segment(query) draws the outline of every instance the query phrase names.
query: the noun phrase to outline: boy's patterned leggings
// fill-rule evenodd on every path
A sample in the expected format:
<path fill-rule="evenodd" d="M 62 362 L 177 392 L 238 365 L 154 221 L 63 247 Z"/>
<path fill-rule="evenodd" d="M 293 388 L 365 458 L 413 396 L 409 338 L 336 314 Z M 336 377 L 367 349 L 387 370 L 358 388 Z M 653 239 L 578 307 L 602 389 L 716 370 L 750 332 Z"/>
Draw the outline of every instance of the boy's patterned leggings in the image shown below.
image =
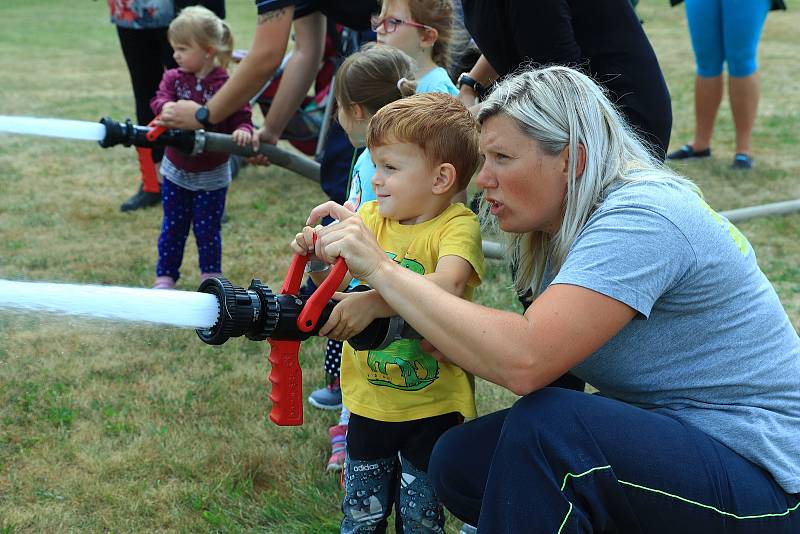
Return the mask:
<path fill-rule="evenodd" d="M 410 534 L 444 532 L 444 511 L 429 481 L 427 467 L 431 451 L 438 437 L 448 429 L 460 423 L 460 414 L 451 413 L 429 418 L 399 423 L 382 422 L 351 414 L 347 437 L 347 456 L 343 474 L 345 493 L 342 506 L 343 516 L 340 533 L 385 533 L 393 501 L 396 506 L 396 532 Z"/>

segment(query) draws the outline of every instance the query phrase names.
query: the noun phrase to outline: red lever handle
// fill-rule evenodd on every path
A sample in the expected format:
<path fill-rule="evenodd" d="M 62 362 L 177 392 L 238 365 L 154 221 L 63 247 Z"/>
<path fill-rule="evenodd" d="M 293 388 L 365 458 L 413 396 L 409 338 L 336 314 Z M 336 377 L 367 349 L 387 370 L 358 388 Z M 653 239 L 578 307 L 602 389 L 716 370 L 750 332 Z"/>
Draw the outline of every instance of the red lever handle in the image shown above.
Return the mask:
<path fill-rule="evenodd" d="M 302 370 L 299 364 L 299 357 L 300 340 L 284 340 L 276 341 L 268 338 L 271 348 L 268 360 L 272 364 L 268 379 L 273 384 L 269 397 L 272 403 L 272 407 L 269 416 L 271 421 L 278 425 L 285 426 L 298 426 L 303 424 Z"/>
<path fill-rule="evenodd" d="M 149 123 L 148 126 L 151 127 L 151 130 L 147 132 L 146 136 L 145 136 L 147 140 L 153 142 L 163 133 L 168 129 L 163 126 L 155 126 L 155 122 L 159 117 L 158 115 L 154 120 Z"/>
<path fill-rule="evenodd" d="M 280 289 L 280 294 L 296 295 L 299 291 L 304 272 L 304 268 L 310 256 L 305 255 L 295 254 L 292 259 L 289 269 Z"/>
<path fill-rule="evenodd" d="M 348 268 L 343 258 L 339 257 L 328 276 L 307 301 L 299 315 L 296 323 L 299 330 L 303 332 L 309 332 L 314 329 L 320 317 L 322 311 L 338 288 L 348 270 Z"/>
<path fill-rule="evenodd" d="M 282 426 L 297 426 L 303 423 L 302 369 L 299 364 L 300 340 L 277 340 L 267 339 L 271 346 L 269 361 L 272 367 L 268 378 L 272 385 L 272 390 L 269 397 L 272 402 L 272 406 L 269 417 L 271 421 Z M 307 301 L 297 320 L 297 327 L 304 332 L 309 332 L 314 329 L 324 308 L 340 284 L 348 270 L 343 258 L 338 258 L 331 272 L 325 280 Z M 295 254 L 280 290 L 281 294 L 297 295 L 309 255 Z"/>

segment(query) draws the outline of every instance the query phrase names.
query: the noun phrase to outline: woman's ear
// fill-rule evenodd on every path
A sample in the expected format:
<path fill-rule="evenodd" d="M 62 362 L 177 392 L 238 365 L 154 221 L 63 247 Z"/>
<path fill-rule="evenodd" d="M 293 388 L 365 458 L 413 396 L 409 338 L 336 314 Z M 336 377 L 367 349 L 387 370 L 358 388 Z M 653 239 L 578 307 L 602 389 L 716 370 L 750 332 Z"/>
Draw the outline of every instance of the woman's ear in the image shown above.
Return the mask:
<path fill-rule="evenodd" d="M 577 147 L 577 156 L 576 169 L 575 173 L 577 178 L 582 176 L 585 170 L 586 162 L 586 152 L 585 145 L 579 143 Z"/>
<path fill-rule="evenodd" d="M 441 163 L 436 169 L 436 174 L 433 181 L 432 190 L 433 194 L 446 194 L 454 189 L 456 182 L 456 171 L 454 167 L 451 163 Z"/>
<path fill-rule="evenodd" d="M 576 178 L 580 178 L 584 173 L 586 162 L 586 150 L 583 144 L 579 143 L 577 146 Z M 569 158 L 570 146 L 568 145 L 561 151 L 561 157 L 563 161 L 563 166 L 562 171 L 566 177 L 569 171 L 569 165 L 570 163 Z"/>

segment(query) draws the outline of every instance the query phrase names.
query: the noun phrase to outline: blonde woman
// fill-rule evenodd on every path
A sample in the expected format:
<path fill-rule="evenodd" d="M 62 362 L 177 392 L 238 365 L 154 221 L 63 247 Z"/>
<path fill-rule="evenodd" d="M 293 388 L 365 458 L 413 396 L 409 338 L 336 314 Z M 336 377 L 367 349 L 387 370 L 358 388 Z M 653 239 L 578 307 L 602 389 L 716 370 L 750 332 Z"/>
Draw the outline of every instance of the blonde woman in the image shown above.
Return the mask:
<path fill-rule="evenodd" d="M 520 267 L 517 290 L 535 287 L 536 298 L 524 315 L 487 308 L 457 298 L 390 261 L 363 224 L 346 210 L 326 205 L 313 210 L 312 217 L 330 214 L 342 221 L 319 231 L 315 254 L 329 262 L 343 256 L 352 274 L 378 291 L 388 305 L 427 339 L 438 357 L 523 396 L 510 409 L 488 415 L 447 431 L 437 443 L 428 469 L 438 496 L 456 516 L 478 526 L 478 532 L 640 532 L 767 533 L 800 531 L 800 342 L 774 290 L 758 266 L 751 245 L 733 225 L 707 205 L 691 182 L 672 173 L 652 157 L 599 87 L 586 76 L 563 66 L 523 72 L 502 82 L 484 104 L 478 116 L 484 165 L 477 177 L 491 219 L 511 238 L 511 255 Z M 568 370 L 599 388 L 600 396 L 544 386 Z"/>

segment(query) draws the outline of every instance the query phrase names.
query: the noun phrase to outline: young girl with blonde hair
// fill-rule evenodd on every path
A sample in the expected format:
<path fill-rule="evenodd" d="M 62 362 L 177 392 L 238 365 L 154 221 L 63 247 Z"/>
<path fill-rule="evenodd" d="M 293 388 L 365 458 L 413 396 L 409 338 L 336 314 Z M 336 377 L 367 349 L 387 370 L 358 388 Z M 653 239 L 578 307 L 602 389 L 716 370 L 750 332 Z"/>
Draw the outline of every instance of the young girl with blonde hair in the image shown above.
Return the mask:
<path fill-rule="evenodd" d="M 161 190 L 163 213 L 162 228 L 158 243 L 158 259 L 154 289 L 173 289 L 179 277 L 185 244 L 191 223 L 197 242 L 201 280 L 221 274 L 221 220 L 224 210 L 227 188 L 232 180 L 228 154 L 214 152 L 192 156 L 168 146 L 161 167 L 163 183 Z M 228 78 L 226 70 L 233 48 L 233 39 L 228 25 L 209 10 L 200 6 L 192 6 L 182 10 L 169 26 L 168 36 L 178 68 L 165 71 L 157 93 L 149 104 L 156 115 L 178 100 L 193 100 L 203 105 L 221 88 Z M 218 125 L 204 124 L 207 130 L 224 133 L 232 133 L 235 141 L 242 146 L 250 143 L 252 131 L 250 108 L 247 106 Z"/>

